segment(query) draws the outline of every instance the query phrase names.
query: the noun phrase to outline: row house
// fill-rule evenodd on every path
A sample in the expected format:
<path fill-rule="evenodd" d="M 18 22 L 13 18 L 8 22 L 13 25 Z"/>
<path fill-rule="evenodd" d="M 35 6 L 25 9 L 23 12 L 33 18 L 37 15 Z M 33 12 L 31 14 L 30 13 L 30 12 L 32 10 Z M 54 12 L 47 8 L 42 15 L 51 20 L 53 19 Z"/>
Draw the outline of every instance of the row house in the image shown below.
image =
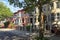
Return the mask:
<path fill-rule="evenodd" d="M 29 30 L 32 31 L 32 29 L 36 28 L 36 24 L 37 26 L 36 21 L 36 15 L 33 14 L 35 14 L 35 10 L 34 12 L 26 13 L 25 12 L 23 9 L 21 10 L 17 10 L 19 11 L 15 12 L 13 18 L 14 24 L 20 27 L 20 29 L 25 30 L 26 30 L 26 26 L 29 25 L 31 26 Z"/>
<path fill-rule="evenodd" d="M 28 25 L 29 21 L 28 22 L 29 18 L 28 20 L 29 16 L 26 12 L 25 14 L 25 11 L 23 9 L 22 10 L 18 10 L 18 11 L 14 13 L 14 24 L 19 26 L 22 27 L 26 27 L 24 26 Z"/>
<path fill-rule="evenodd" d="M 45 24 L 46 28 L 51 29 L 54 27 L 56 27 L 60 28 L 60 1 L 54 0 L 49 4 L 47 4 L 43 5 L 42 10 L 44 14 L 45 16 L 46 14 L 46 20 Z M 47 25 L 49 26 L 46 26 Z"/>

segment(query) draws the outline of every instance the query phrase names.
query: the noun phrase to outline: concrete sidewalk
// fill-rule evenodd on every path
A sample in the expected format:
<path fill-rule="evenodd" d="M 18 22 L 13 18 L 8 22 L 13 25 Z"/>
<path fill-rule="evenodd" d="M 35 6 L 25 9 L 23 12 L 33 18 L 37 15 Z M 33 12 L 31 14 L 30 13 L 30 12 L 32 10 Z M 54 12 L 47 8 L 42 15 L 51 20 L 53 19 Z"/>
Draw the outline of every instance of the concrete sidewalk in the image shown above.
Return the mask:
<path fill-rule="evenodd" d="M 4 28 L 0 28 L 0 31 L 11 31 L 16 29 L 14 29 Z"/>

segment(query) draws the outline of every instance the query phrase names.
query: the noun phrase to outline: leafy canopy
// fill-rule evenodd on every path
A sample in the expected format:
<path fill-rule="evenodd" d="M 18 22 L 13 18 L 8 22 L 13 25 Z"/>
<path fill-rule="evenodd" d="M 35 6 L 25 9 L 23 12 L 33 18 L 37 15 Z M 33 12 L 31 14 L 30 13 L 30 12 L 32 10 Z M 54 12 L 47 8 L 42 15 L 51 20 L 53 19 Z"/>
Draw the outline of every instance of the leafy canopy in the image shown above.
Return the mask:
<path fill-rule="evenodd" d="M 49 3 L 50 3 L 51 0 L 25 0 L 21 2 L 20 1 L 22 0 L 8 0 L 10 4 L 14 4 L 15 8 L 16 6 L 21 8 L 22 6 L 25 10 L 26 11 L 30 12 L 29 11 L 31 12 L 36 6 L 40 6 L 39 7 L 44 4 Z"/>
<path fill-rule="evenodd" d="M 0 20 L 5 18 L 10 17 L 13 15 L 9 8 L 8 8 L 3 4 L 5 3 L 0 2 Z"/>

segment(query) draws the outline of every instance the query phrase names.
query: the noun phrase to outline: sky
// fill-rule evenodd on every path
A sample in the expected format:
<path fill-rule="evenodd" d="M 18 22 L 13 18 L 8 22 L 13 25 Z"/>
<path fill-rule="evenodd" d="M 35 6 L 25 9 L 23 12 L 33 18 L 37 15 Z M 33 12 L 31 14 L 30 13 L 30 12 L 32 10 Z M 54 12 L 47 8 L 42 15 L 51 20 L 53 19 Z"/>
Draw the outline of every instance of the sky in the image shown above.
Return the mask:
<path fill-rule="evenodd" d="M 10 9 L 13 13 L 19 11 L 17 10 L 21 10 L 23 8 L 15 7 L 14 6 L 9 4 L 8 0 L 0 0 L 0 2 L 3 2 L 9 9 L 10 7 Z M 23 0 L 19 0 L 21 1 Z"/>

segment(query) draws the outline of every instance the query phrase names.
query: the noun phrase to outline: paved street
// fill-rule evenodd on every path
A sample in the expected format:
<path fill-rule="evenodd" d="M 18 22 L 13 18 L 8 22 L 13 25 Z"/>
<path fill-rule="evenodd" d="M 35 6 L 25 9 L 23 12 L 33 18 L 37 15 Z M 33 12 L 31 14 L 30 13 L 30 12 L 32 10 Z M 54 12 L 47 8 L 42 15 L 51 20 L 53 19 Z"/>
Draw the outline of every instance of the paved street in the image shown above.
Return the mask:
<path fill-rule="evenodd" d="M 0 40 L 29 40 L 28 37 L 18 36 L 18 35 L 11 32 L 12 31 L 14 30 L 10 30 L 10 31 L 0 29 Z M 20 33 L 20 35 L 21 35 L 21 34 Z"/>
<path fill-rule="evenodd" d="M 0 40 L 6 40 L 10 39 L 10 40 L 14 38 L 12 37 L 18 37 L 18 36 L 9 32 L 0 32 Z"/>
<path fill-rule="evenodd" d="M 24 31 L 25 32 L 21 31 L 20 31 L 12 29 L 0 29 L 0 40 L 29 40 L 30 37 L 28 36 L 32 34 L 30 32 L 30 34 Z M 53 34 L 51 35 L 45 35 L 45 37 L 49 37 L 50 40 L 60 40 L 60 36 L 58 34 L 58 36 Z M 34 32 L 32 35 L 36 35 Z"/>
<path fill-rule="evenodd" d="M 53 34 L 47 31 L 45 35 L 43 36 L 46 37 L 47 37 L 51 40 L 60 40 L 60 35 Z"/>
<path fill-rule="evenodd" d="M 60 35 L 56 36 L 58 35 L 53 35 L 55 36 L 52 36 L 48 39 L 53 40 L 60 40 Z"/>

